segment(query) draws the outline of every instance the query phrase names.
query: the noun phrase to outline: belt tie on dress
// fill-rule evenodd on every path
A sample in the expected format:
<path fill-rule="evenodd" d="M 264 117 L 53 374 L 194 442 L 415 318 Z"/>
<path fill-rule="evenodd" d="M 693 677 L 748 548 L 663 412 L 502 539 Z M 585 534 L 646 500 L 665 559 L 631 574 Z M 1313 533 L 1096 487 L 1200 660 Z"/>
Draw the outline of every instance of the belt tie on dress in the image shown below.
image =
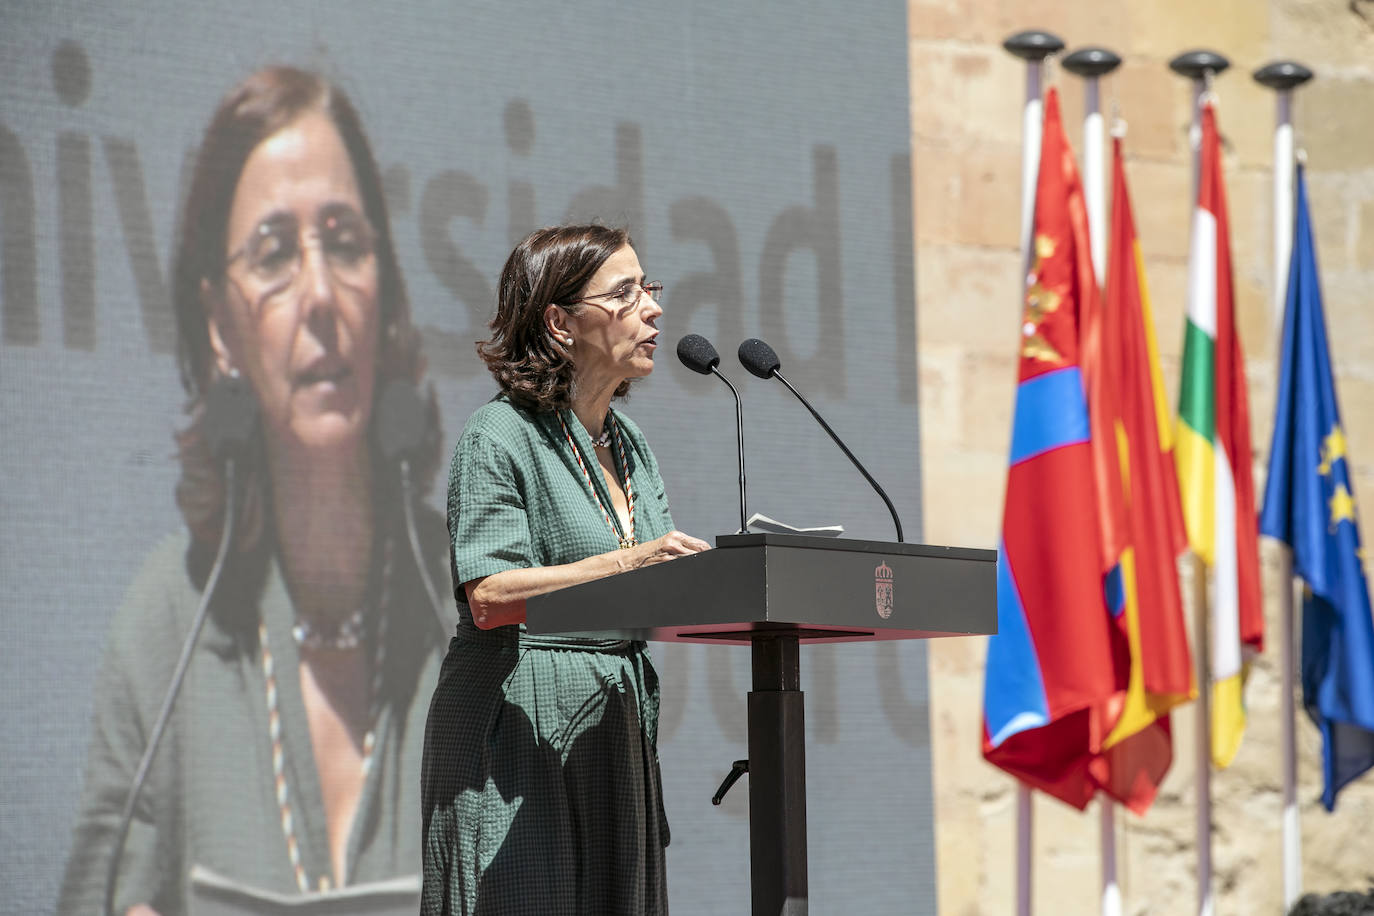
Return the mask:
<path fill-rule="evenodd" d="M 584 638 L 559 635 L 532 635 L 515 624 L 489 629 L 481 629 L 466 618 L 460 620 L 456 630 L 456 638 L 469 643 L 490 646 L 504 646 L 534 649 L 552 649 L 624 654 L 644 645 L 641 640 Z"/>

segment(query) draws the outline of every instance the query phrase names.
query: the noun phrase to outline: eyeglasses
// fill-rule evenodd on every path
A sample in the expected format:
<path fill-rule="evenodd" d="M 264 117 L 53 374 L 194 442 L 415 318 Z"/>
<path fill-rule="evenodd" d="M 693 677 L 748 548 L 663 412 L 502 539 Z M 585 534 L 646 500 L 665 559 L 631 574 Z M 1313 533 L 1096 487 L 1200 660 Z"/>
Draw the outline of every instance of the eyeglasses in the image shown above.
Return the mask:
<path fill-rule="evenodd" d="M 354 288 L 365 287 L 375 271 L 377 234 L 365 217 L 347 206 L 326 210 L 312 231 L 304 231 L 296 218 L 290 215 L 276 215 L 260 223 L 243 243 L 226 258 L 226 269 L 241 261 L 248 276 L 255 284 L 257 301 L 264 301 L 289 287 L 300 274 L 308 237 L 317 240 L 321 255 L 332 276 L 341 283 Z"/>
<path fill-rule="evenodd" d="M 639 303 L 641 294 L 647 293 L 652 300 L 658 302 L 665 286 L 660 282 L 641 283 L 633 281 L 627 281 L 615 289 L 607 292 L 582 297 L 572 302 L 592 302 L 603 301 L 609 305 L 627 308 L 631 308 Z"/>

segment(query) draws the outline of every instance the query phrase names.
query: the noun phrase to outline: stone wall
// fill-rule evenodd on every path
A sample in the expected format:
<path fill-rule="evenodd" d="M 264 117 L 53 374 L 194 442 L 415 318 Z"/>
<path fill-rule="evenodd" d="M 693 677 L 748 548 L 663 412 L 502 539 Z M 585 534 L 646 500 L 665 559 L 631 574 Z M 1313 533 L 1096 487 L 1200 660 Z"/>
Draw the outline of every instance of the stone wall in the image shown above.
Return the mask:
<path fill-rule="evenodd" d="M 1258 66 L 1277 58 L 1299 59 L 1318 74 L 1296 97 L 1297 142 L 1309 152 L 1309 182 L 1332 350 L 1358 494 L 1374 494 L 1374 3 L 1369 0 L 1154 0 L 1148 3 L 1122 0 L 909 0 L 924 521 L 923 541 L 995 547 L 1005 478 L 1020 303 L 1018 242 L 1020 121 L 1024 66 L 999 47 L 1006 35 L 1030 26 L 1054 31 L 1072 48 L 1093 44 L 1113 48 L 1126 62 L 1102 84 L 1104 105 L 1115 98 L 1127 123 L 1128 171 L 1171 403 L 1176 395 L 1182 338 L 1190 205 L 1189 86 L 1165 66 L 1172 55 L 1196 47 L 1216 50 L 1230 57 L 1233 67 L 1216 81 L 1225 151 L 1240 329 L 1248 361 L 1257 486 L 1262 488 L 1271 428 L 1280 316 L 1273 297 L 1271 172 L 1274 96 L 1249 77 Z M 1013 782 L 980 755 L 983 640 L 965 639 L 930 644 L 941 914 L 1005 914 L 1014 910 L 1015 794 Z M 1236 762 L 1213 776 L 1213 852 L 1218 913 L 1282 913 L 1277 595 L 1281 590 L 1273 544 L 1263 546 L 1268 644 L 1246 689 L 1251 721 Z M 1115 833 L 1126 913 L 1188 913 L 1196 899 L 1192 714 L 1187 706 L 1174 717 L 1175 763 L 1153 808 L 1144 819 L 1119 811 Z M 1320 808 L 1320 738 L 1305 716 L 1297 723 L 1305 889 L 1364 889 L 1374 882 L 1374 774 L 1343 791 L 1334 815 Z M 1100 815 L 1036 797 L 1034 899 L 1039 913 L 1098 913 Z M 1050 78 L 1060 87 L 1071 141 L 1081 151 L 1081 83 L 1055 67 Z"/>

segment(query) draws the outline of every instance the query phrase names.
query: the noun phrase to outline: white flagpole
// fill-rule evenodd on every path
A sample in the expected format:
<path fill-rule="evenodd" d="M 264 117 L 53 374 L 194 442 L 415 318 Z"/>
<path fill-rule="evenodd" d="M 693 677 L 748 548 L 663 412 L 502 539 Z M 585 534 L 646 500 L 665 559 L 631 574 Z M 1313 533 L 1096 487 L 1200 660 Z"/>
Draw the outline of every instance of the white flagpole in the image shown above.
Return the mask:
<path fill-rule="evenodd" d="M 1107 214 L 1105 133 L 1100 101 L 1100 78 L 1114 71 L 1121 64 L 1121 58 L 1110 50 L 1092 47 L 1076 50 L 1061 61 L 1065 69 L 1084 79 L 1083 182 L 1092 247 L 1092 259 L 1099 286 L 1104 285 L 1108 242 Z"/>
<path fill-rule="evenodd" d="M 1043 115 L 1042 87 L 1045 58 L 1062 50 L 1065 44 L 1056 36 L 1044 31 L 1031 30 L 1015 33 L 1003 42 L 1004 49 L 1025 61 L 1027 65 L 1023 123 L 1021 226 L 1022 287 L 1030 265 L 1030 250 L 1041 143 Z M 1030 790 L 1024 783 L 1017 781 L 1017 855 L 1016 859 L 1017 891 L 1016 916 L 1030 916 L 1032 909 L 1032 864 L 1033 822 Z"/>
<path fill-rule="evenodd" d="M 1193 581 L 1194 637 L 1199 695 L 1196 705 L 1195 754 L 1197 857 L 1197 911 L 1200 916 L 1214 916 L 1215 902 L 1212 883 L 1211 830 L 1211 679 L 1207 569 L 1201 558 L 1195 555 Z M 1212 77 L 1230 66 L 1226 58 L 1209 51 L 1190 51 L 1175 57 L 1169 64 L 1171 70 L 1192 80 L 1194 103 L 1190 139 L 1193 154 L 1191 223 L 1196 208 L 1200 174 L 1201 104 Z"/>
<path fill-rule="evenodd" d="M 1105 283 L 1108 240 L 1105 137 L 1100 100 L 1100 78 L 1116 69 L 1121 63 L 1120 57 L 1106 48 L 1082 48 L 1066 56 L 1062 62 L 1065 69 L 1084 79 L 1083 170 L 1083 186 L 1090 233 L 1092 261 L 1099 288 Z M 1110 798 L 1099 796 L 1100 823 L 1101 895 L 1101 916 L 1122 916 L 1122 897 L 1117 874 L 1116 853 L 1116 805 Z"/>
<path fill-rule="evenodd" d="M 1295 627 L 1296 623 L 1291 551 L 1285 544 L 1280 550 L 1280 591 L 1281 723 L 1283 804 L 1281 833 L 1284 910 L 1290 910 L 1302 892 L 1301 831 L 1296 789 L 1295 693 L 1296 689 Z M 1282 325 L 1286 301 L 1294 226 L 1294 142 L 1291 115 L 1292 90 L 1311 79 L 1313 74 L 1309 69 L 1295 62 L 1277 61 L 1262 67 L 1253 74 L 1254 80 L 1276 92 L 1276 122 L 1274 140 L 1273 188 L 1274 198 L 1274 305 L 1276 324 Z"/>

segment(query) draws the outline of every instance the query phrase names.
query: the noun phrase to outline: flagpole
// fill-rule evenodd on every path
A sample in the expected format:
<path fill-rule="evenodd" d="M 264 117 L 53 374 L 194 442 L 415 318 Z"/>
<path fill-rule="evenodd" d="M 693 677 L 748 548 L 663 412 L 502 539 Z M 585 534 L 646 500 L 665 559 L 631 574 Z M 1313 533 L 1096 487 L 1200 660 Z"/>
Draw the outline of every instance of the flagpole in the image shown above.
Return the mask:
<path fill-rule="evenodd" d="M 1274 229 L 1274 300 L 1276 325 L 1282 325 L 1293 236 L 1294 178 L 1294 140 L 1291 116 L 1292 90 L 1310 80 L 1314 74 L 1304 66 L 1292 61 L 1276 61 L 1262 67 L 1253 74 L 1255 81 L 1276 92 L 1276 122 L 1274 140 L 1274 174 L 1273 192 L 1275 222 Z"/>
<path fill-rule="evenodd" d="M 1284 909 L 1290 910 L 1302 892 L 1301 831 L 1296 789 L 1297 776 L 1295 722 L 1296 669 L 1295 634 L 1296 622 L 1291 548 L 1284 544 L 1280 550 L 1279 566 L 1281 631 L 1280 652 L 1282 678 L 1281 705 L 1283 809 L 1281 827 Z M 1293 200 L 1294 142 L 1291 115 L 1292 90 L 1312 79 L 1312 71 L 1300 64 L 1289 61 L 1275 61 L 1254 72 L 1253 79 L 1276 92 L 1276 122 L 1274 140 L 1274 301 L 1276 321 L 1282 323 L 1286 301 L 1294 228 Z"/>
<path fill-rule="evenodd" d="M 1207 50 L 1194 50 L 1179 55 L 1170 61 L 1169 66 L 1174 72 L 1191 80 L 1193 92 L 1192 117 L 1189 134 L 1189 139 L 1192 156 L 1192 199 L 1195 206 L 1199 179 L 1199 161 L 1201 138 L 1201 101 L 1210 79 L 1226 70 L 1230 64 L 1224 56 Z"/>
<path fill-rule="evenodd" d="M 1020 240 L 1025 268 L 1029 265 L 1029 244 L 1033 221 L 1043 115 L 1043 85 L 1044 59 L 1064 49 L 1063 41 L 1051 33 L 1038 30 L 1028 30 L 1013 34 L 1004 41 L 1003 46 L 1008 52 L 1026 62 L 1026 83 L 1023 117 L 1021 228 Z"/>
<path fill-rule="evenodd" d="M 1100 78 L 1116 69 L 1122 61 L 1118 55 L 1104 48 L 1090 47 L 1076 50 L 1061 61 L 1065 69 L 1084 79 L 1083 182 L 1094 270 L 1099 287 L 1105 283 L 1107 239 L 1106 162 L 1104 128 L 1100 100 Z M 1101 916 L 1122 916 L 1122 897 L 1117 875 L 1116 854 L 1116 804 L 1109 798 L 1099 793 L 1101 877 Z"/>
<path fill-rule="evenodd" d="M 1100 78 L 1114 71 L 1121 64 L 1121 58 L 1109 49 L 1090 47 L 1074 51 L 1062 60 L 1063 68 L 1084 79 L 1083 183 L 1090 231 L 1092 259 L 1099 286 L 1104 284 L 1107 247 L 1106 163 L 1104 122 L 1100 102 Z"/>
<path fill-rule="evenodd" d="M 1038 30 L 1027 30 L 1010 35 L 1002 44 L 1005 50 L 1026 62 L 1026 78 L 1022 128 L 1023 143 L 1022 152 L 1021 244 L 1022 262 L 1021 266 L 1022 288 L 1030 265 L 1030 249 L 1040 152 L 1043 114 L 1042 87 L 1045 58 L 1064 49 L 1063 41 L 1051 33 Z M 1017 780 L 1017 856 L 1016 863 L 1017 885 L 1016 916 L 1030 916 L 1032 896 L 1033 821 L 1030 790 L 1024 783 Z"/>
<path fill-rule="evenodd" d="M 1196 706 L 1195 753 L 1197 861 L 1197 911 L 1200 916 L 1213 916 L 1215 905 L 1212 883 L 1211 830 L 1211 664 L 1211 656 L 1208 630 L 1209 606 L 1206 563 L 1194 552 L 1193 575 L 1194 639 L 1199 694 Z M 1193 81 L 1193 112 L 1189 136 L 1192 153 L 1192 209 L 1196 209 L 1200 176 L 1201 104 L 1211 78 L 1229 68 L 1229 60 L 1205 49 L 1182 53 L 1169 62 L 1170 70 Z"/>

